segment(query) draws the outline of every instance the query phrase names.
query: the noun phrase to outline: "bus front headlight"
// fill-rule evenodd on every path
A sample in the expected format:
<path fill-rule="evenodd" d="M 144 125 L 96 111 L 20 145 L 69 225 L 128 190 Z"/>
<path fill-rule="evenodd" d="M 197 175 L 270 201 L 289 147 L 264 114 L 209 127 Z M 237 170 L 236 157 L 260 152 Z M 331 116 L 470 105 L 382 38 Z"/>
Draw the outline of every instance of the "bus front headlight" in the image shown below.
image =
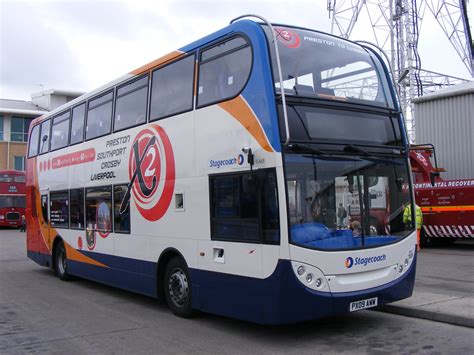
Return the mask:
<path fill-rule="evenodd" d="M 330 292 L 329 284 L 328 280 L 321 270 L 315 266 L 300 262 L 293 261 L 291 262 L 293 271 L 297 278 L 305 287 L 322 292 Z"/>

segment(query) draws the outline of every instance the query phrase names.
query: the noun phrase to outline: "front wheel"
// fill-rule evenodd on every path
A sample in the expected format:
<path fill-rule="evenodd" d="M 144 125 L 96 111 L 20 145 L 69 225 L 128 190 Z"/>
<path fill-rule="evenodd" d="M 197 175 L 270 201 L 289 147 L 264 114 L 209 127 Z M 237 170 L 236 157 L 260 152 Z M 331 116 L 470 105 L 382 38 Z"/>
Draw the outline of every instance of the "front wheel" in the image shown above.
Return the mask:
<path fill-rule="evenodd" d="M 194 313 L 192 307 L 192 299 L 191 284 L 188 269 L 183 259 L 179 257 L 175 257 L 169 261 L 165 269 L 164 288 L 165 296 L 168 306 L 174 314 L 180 317 L 187 318 L 191 317 Z"/>
<path fill-rule="evenodd" d="M 55 249 L 54 258 L 55 273 L 62 281 L 67 281 L 71 279 L 71 277 L 68 273 L 68 268 L 67 257 L 65 247 L 63 242 L 61 240 Z"/>

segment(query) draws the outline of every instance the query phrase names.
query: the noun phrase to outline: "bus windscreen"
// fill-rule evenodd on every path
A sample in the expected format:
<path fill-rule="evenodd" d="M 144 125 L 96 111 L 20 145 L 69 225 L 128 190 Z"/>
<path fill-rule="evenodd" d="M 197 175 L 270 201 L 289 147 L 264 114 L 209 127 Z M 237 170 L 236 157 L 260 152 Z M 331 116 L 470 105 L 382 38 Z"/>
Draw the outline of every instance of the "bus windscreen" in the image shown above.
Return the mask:
<path fill-rule="evenodd" d="M 337 100 L 392 108 L 394 104 L 384 72 L 379 59 L 359 45 L 349 41 L 313 31 L 294 28 L 278 27 L 274 27 L 277 40 L 282 71 L 283 87 L 287 95 Z M 272 61 L 274 73 L 275 89 L 278 94 L 281 90 L 273 46 L 269 46 L 271 50 Z M 270 44 L 273 43 L 268 26 L 263 26 Z"/>

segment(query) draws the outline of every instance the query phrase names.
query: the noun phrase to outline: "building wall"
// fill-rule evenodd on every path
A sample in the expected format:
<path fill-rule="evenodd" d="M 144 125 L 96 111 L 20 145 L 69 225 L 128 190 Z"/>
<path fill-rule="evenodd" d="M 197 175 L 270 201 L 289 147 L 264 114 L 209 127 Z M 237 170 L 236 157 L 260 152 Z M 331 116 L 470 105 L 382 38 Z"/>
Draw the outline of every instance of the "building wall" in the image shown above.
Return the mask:
<path fill-rule="evenodd" d="M 462 90 L 444 95 L 436 95 L 430 98 L 414 101 L 415 105 L 415 110 L 416 124 L 415 135 L 417 144 L 431 143 L 435 145 L 438 162 L 438 166 L 448 170 L 440 175 L 445 179 L 461 179 L 474 178 L 474 83 L 464 86 Z"/>
<path fill-rule="evenodd" d="M 4 170 L 7 169 L 8 156 L 8 143 L 3 141 L 1 141 L 0 144 L 0 170 Z"/>
<path fill-rule="evenodd" d="M 0 142 L 0 157 L 2 157 L 0 160 L 0 170 L 8 169 L 15 170 L 15 157 L 26 157 L 26 150 L 27 144 L 18 142 Z M 16 168 L 20 171 L 21 169 Z M 24 166 L 23 169 L 24 171 Z"/>
<path fill-rule="evenodd" d="M 23 160 L 26 155 L 27 143 L 23 142 L 11 141 L 11 115 L 2 114 L 3 120 L 4 132 L 3 136 L 3 140 L 0 140 L 0 170 L 4 169 L 19 170 L 24 170 L 25 168 L 24 163 L 22 167 L 15 166 L 15 157 L 23 157 Z M 14 115 L 18 117 L 34 118 L 22 115 Z"/>

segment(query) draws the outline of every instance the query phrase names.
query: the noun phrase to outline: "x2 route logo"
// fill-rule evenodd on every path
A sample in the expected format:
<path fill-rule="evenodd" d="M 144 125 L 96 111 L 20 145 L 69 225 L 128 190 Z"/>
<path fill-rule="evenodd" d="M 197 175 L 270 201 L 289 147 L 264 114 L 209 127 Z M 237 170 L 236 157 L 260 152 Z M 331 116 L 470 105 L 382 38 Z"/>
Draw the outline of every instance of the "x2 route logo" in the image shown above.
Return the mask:
<path fill-rule="evenodd" d="M 170 140 L 165 131 L 158 124 L 154 124 L 139 132 L 133 142 L 129 160 L 129 175 L 130 181 L 121 203 L 120 210 L 121 215 L 126 212 L 129 201 L 132 194 L 138 211 L 144 218 L 150 221 L 156 221 L 163 217 L 167 210 L 171 202 L 175 183 L 175 166 L 174 155 Z"/>

